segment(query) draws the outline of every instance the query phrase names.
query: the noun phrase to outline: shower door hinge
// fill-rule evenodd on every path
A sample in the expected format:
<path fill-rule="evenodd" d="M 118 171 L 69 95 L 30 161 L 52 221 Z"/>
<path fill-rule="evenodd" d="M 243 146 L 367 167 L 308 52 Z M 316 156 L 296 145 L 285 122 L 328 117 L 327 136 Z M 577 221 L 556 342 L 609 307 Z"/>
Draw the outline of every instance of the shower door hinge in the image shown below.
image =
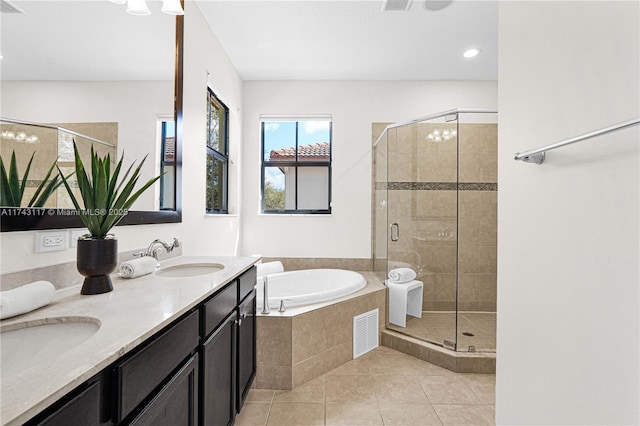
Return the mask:
<path fill-rule="evenodd" d="M 452 114 L 451 114 L 444 117 L 445 122 L 449 122 L 454 121 L 458 119 L 458 114 L 456 113 Z"/>
<path fill-rule="evenodd" d="M 448 340 L 444 340 L 443 345 L 445 348 L 456 351 L 456 343 Z"/>

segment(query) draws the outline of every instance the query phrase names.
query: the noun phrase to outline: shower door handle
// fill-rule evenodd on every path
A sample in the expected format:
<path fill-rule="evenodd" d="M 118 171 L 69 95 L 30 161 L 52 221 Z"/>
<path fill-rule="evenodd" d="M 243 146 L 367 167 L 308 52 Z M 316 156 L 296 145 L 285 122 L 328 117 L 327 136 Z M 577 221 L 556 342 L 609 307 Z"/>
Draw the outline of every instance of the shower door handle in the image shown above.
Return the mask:
<path fill-rule="evenodd" d="M 390 230 L 391 236 L 390 235 L 391 241 L 395 242 L 399 240 L 400 236 L 399 228 L 399 224 L 397 222 L 393 222 L 390 226 Z M 394 236 L 394 228 L 395 230 L 395 239 Z"/>

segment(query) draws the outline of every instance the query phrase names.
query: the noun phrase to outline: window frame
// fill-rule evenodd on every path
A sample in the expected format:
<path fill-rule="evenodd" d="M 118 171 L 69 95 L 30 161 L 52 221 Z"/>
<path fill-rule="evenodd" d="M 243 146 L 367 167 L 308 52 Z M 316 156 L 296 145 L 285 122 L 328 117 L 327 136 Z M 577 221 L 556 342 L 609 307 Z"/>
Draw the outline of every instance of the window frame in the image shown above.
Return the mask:
<path fill-rule="evenodd" d="M 260 195 L 260 213 L 267 215 L 332 215 L 332 183 L 333 139 L 333 120 L 331 116 L 323 115 L 316 116 L 260 116 L 260 140 L 261 172 Z M 327 209 L 265 209 L 265 172 L 267 167 L 295 167 L 295 205 L 298 206 L 298 194 L 299 186 L 298 184 L 299 168 L 318 167 L 322 167 L 327 169 Z M 299 138 L 299 134 L 298 127 L 300 123 L 306 121 L 329 121 L 329 161 L 318 161 L 298 160 Z M 295 145 L 296 159 L 292 161 L 271 161 L 265 160 L 265 122 L 296 122 L 295 141 Z"/>
<path fill-rule="evenodd" d="M 223 173 L 222 182 L 219 186 L 223 193 L 222 198 L 223 207 L 219 209 L 215 209 L 212 205 L 207 205 L 206 185 L 205 188 L 205 213 L 214 215 L 217 214 L 228 214 L 229 172 L 229 109 L 214 92 L 210 87 L 207 87 L 207 123 L 205 148 L 206 152 L 206 160 L 211 155 L 213 160 L 212 167 L 216 160 L 223 162 Z M 217 108 L 219 112 L 223 112 L 224 126 L 223 130 L 219 135 L 219 146 L 224 140 L 224 153 L 210 147 L 208 143 L 210 136 L 210 121 L 209 109 L 212 103 Z M 212 182 L 211 195 L 211 200 L 215 205 L 215 198 L 213 194 L 215 187 Z M 207 177 L 209 173 L 209 168 L 207 164 L 206 169 Z"/>

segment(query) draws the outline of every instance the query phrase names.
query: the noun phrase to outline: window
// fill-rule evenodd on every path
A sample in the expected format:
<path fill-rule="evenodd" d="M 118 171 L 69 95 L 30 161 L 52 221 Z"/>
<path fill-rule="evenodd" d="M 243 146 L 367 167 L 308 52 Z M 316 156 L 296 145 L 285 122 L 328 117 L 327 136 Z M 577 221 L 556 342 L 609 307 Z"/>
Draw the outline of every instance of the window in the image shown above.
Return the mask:
<path fill-rule="evenodd" d="M 207 181 L 206 188 L 206 213 L 227 213 L 228 191 L 228 109 L 215 95 L 210 89 L 208 89 L 207 98 L 207 136 L 206 153 L 207 157 L 206 164 L 207 170 L 206 177 Z"/>
<path fill-rule="evenodd" d="M 262 162 L 261 185 L 262 204 L 261 209 L 263 213 L 331 214 L 331 146 L 332 124 L 331 117 L 285 118 L 262 117 L 261 122 Z"/>
<path fill-rule="evenodd" d="M 175 204 L 175 121 L 163 120 L 161 123 L 161 131 L 160 172 L 162 176 L 160 179 L 160 187 L 159 210 L 175 210 Z"/>

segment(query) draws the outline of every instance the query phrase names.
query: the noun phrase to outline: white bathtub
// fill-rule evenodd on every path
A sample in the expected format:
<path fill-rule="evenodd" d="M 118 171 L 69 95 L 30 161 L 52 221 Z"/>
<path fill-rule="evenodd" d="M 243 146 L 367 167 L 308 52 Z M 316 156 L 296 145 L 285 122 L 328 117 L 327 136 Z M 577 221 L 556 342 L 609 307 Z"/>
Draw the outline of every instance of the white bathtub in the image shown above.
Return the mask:
<path fill-rule="evenodd" d="M 336 299 L 356 292 L 366 286 L 366 279 L 359 273 L 347 270 L 329 269 L 311 269 L 271 274 L 268 275 L 268 295 L 270 308 L 279 308 L 281 299 L 287 308 L 312 304 Z M 263 280 L 258 277 L 257 286 L 257 305 L 259 311 L 262 307 L 263 293 Z"/>

